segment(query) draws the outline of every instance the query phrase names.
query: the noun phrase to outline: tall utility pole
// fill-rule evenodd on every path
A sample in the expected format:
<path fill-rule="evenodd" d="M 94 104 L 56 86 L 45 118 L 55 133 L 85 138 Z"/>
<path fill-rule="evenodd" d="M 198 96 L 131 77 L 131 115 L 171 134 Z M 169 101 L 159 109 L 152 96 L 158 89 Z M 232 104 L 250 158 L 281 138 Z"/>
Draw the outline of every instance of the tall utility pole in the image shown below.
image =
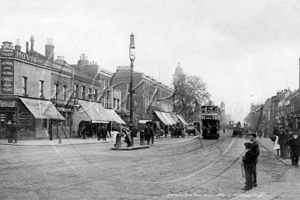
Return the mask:
<path fill-rule="evenodd" d="M 135 59 L 135 50 L 134 37 L 133 32 L 130 36 L 129 54 L 130 62 L 131 62 L 130 66 L 131 70 L 130 75 L 130 89 L 129 87 L 130 93 L 130 115 L 129 126 L 131 130 L 131 139 L 132 141 L 131 146 L 134 146 L 134 135 L 133 130 L 134 132 L 133 112 L 133 93 L 132 89 L 133 81 L 133 69 L 134 65 L 133 63 Z"/>

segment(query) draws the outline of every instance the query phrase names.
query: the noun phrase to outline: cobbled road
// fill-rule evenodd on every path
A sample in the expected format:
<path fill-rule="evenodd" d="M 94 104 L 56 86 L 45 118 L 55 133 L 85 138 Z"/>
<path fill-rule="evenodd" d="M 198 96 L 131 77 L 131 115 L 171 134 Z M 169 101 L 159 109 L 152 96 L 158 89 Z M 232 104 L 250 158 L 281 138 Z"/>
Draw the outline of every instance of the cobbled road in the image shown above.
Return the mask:
<path fill-rule="evenodd" d="M 112 199 L 230 199 L 244 193 L 241 189 L 244 185 L 244 180 L 241 176 L 241 156 L 244 150 L 244 138 L 232 138 L 230 132 L 224 134 L 217 140 L 203 140 L 198 137 L 187 136 L 186 138 L 162 138 L 155 141 L 154 145 L 147 149 L 128 151 L 113 151 L 111 143 L 57 146 L 18 146 L 0 145 L 0 175 L 1 179 L 0 186 L 0 199 Z M 261 147 L 261 154 L 258 165 L 258 185 L 267 184 L 272 181 L 283 181 L 288 176 L 293 176 L 286 166 Z"/>

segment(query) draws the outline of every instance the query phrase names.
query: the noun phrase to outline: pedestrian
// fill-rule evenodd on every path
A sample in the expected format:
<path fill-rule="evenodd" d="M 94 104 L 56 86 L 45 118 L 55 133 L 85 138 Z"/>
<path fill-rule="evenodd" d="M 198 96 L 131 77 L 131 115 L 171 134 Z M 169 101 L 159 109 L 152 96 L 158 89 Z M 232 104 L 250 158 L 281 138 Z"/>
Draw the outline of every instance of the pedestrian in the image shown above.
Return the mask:
<path fill-rule="evenodd" d="M 164 129 L 165 139 L 167 137 L 168 133 L 168 127 L 169 126 L 165 125 Z"/>
<path fill-rule="evenodd" d="M 149 122 L 146 123 L 147 127 L 146 126 L 144 133 L 145 131 L 145 140 L 147 141 L 147 145 L 149 145 L 150 141 L 150 138 L 151 140 L 154 136 L 153 130 L 151 126 L 151 122 L 147 123 Z M 153 140 L 152 143 L 153 145 Z"/>
<path fill-rule="evenodd" d="M 244 188 L 241 189 L 245 190 L 249 190 L 253 188 L 254 186 L 254 163 L 256 162 L 255 159 L 255 153 L 253 149 L 251 149 L 252 144 L 249 142 L 244 143 L 244 144 L 246 148 L 246 152 L 244 156 L 242 158 L 245 174 L 246 184 Z"/>
<path fill-rule="evenodd" d="M 275 138 L 273 146 L 274 150 L 276 150 L 277 155 L 275 156 L 279 157 L 280 156 L 279 151 L 280 153 L 280 146 L 278 142 L 279 138 L 277 135 L 274 135 Z"/>
<path fill-rule="evenodd" d="M 97 138 L 98 142 L 100 140 L 102 136 L 101 137 L 102 130 L 100 129 L 102 129 L 100 124 L 99 124 L 96 130 Z"/>
<path fill-rule="evenodd" d="M 131 133 L 129 130 L 125 130 L 125 138 L 124 142 L 127 143 L 127 147 L 128 147 L 132 146 Z"/>
<path fill-rule="evenodd" d="M 107 125 L 107 127 L 108 137 L 112 137 L 111 133 L 112 127 L 111 123 L 113 122 L 109 122 Z"/>
<path fill-rule="evenodd" d="M 49 128 L 48 132 L 49 134 L 49 138 L 52 142 L 53 138 L 53 122 L 54 121 L 50 120 Z"/>
<path fill-rule="evenodd" d="M 252 153 L 253 151 L 254 162 L 252 163 L 253 165 L 253 174 L 252 172 L 253 178 L 253 187 L 257 187 L 257 171 L 256 166 L 258 161 L 258 157 L 260 154 L 259 146 L 256 140 L 257 136 L 255 133 L 251 133 L 253 134 L 250 134 L 250 139 L 251 146 L 250 148 Z"/>
<path fill-rule="evenodd" d="M 84 125 L 82 129 L 82 138 L 85 139 L 86 139 L 87 127 Z"/>
<path fill-rule="evenodd" d="M 106 141 L 107 133 L 107 131 L 106 127 L 102 126 L 102 137 L 103 141 Z"/>
<path fill-rule="evenodd" d="M 12 143 L 13 141 L 13 128 L 14 130 L 13 125 L 11 122 L 11 120 L 8 120 L 6 126 L 6 130 L 8 141 L 8 143 Z"/>
<path fill-rule="evenodd" d="M 295 131 L 293 134 L 293 138 L 288 142 L 290 149 L 290 156 L 292 164 L 293 165 L 297 167 L 298 165 L 299 158 L 300 154 L 300 138 L 299 138 L 297 133 Z"/>
<path fill-rule="evenodd" d="M 287 152 L 288 147 L 287 142 L 287 140 L 288 136 L 286 132 L 282 127 L 279 134 L 279 138 L 278 142 L 280 146 L 280 157 L 286 159 L 288 157 Z"/>
<path fill-rule="evenodd" d="M 13 127 L 12 130 L 12 138 L 14 141 L 14 143 L 17 143 L 18 137 L 18 127 L 15 122 L 13 122 L 12 127 Z"/>

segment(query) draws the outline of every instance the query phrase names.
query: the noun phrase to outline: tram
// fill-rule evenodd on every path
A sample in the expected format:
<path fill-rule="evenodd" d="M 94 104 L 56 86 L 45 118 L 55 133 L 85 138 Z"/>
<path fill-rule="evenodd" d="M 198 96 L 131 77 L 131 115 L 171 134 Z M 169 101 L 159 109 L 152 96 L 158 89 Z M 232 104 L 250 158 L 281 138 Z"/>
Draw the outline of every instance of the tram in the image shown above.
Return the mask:
<path fill-rule="evenodd" d="M 220 108 L 217 106 L 201 106 L 201 111 L 202 129 L 202 135 L 203 139 L 218 139 L 220 136 L 219 132 L 220 128 Z"/>

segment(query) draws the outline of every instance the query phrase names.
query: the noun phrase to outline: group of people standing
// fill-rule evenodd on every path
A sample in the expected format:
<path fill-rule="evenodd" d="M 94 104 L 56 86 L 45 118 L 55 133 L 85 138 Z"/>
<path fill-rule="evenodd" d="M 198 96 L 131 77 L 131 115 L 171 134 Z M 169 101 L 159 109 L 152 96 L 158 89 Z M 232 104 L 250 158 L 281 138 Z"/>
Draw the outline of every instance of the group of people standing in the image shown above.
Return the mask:
<path fill-rule="evenodd" d="M 277 153 L 277 157 L 286 158 L 290 157 L 293 166 L 298 166 L 299 159 L 300 153 L 300 138 L 298 132 L 299 131 L 291 131 L 291 130 L 286 132 L 283 128 L 279 129 L 276 128 L 273 133 L 274 135 L 271 139 L 274 143 L 274 149 Z"/>
<path fill-rule="evenodd" d="M 81 125 L 80 126 L 78 133 L 78 136 L 83 138 L 84 139 L 88 138 L 86 137 L 91 137 L 96 134 L 97 140 L 103 139 L 105 142 L 107 137 L 111 137 L 111 135 L 110 124 L 105 125 L 101 124 L 87 124 L 89 123 Z"/>

